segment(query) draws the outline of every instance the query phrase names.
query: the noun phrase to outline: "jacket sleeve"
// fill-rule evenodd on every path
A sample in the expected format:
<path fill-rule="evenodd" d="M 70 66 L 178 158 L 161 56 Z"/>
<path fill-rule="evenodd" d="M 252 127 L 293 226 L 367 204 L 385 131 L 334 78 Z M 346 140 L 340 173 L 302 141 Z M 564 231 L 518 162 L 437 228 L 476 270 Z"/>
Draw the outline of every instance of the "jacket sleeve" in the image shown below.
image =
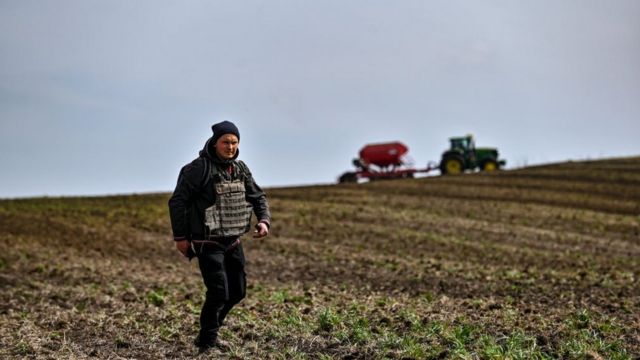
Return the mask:
<path fill-rule="evenodd" d="M 244 167 L 246 171 L 245 188 L 247 201 L 252 205 L 258 221 L 264 223 L 269 227 L 271 226 L 271 215 L 266 195 L 265 193 L 255 181 L 248 167 L 244 163 Z"/>
<path fill-rule="evenodd" d="M 182 168 L 179 174 L 176 187 L 168 203 L 171 223 L 174 240 L 178 241 L 190 238 L 189 223 L 189 210 L 195 194 L 201 181 L 204 169 L 203 162 L 197 159 Z"/>

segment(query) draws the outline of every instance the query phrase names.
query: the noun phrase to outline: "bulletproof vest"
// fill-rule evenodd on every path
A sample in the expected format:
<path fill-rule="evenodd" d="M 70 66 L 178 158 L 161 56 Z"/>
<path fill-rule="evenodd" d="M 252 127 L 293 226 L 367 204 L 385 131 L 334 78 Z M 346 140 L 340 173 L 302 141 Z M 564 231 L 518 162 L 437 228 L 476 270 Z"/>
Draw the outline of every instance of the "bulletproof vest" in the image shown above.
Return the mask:
<path fill-rule="evenodd" d="M 216 180 L 213 184 L 216 195 L 216 200 L 214 204 L 205 210 L 205 223 L 209 237 L 213 238 L 228 237 L 235 237 L 240 236 L 250 231 L 251 218 L 253 209 L 250 203 L 246 202 L 245 193 L 244 175 L 237 180 L 228 180 L 219 175 L 214 177 Z"/>

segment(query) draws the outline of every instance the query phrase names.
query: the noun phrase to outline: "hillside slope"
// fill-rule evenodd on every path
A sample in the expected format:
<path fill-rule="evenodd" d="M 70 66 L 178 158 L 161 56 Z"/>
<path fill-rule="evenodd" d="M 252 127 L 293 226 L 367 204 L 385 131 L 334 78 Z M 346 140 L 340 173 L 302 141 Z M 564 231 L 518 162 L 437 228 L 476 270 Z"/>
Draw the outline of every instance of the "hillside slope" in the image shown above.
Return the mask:
<path fill-rule="evenodd" d="M 632 358 L 640 353 L 640 157 L 598 161 L 566 163 L 497 173 L 268 190 L 274 219 L 271 237 L 263 241 L 244 238 L 250 294 L 233 312 L 222 336 L 232 343 L 228 358 L 596 358 Z M 191 358 L 197 354 L 191 345 L 203 292 L 196 261 L 189 263 L 173 249 L 166 205 L 169 194 L 84 198 L 49 198 L 0 201 L 0 356 L 16 358 L 118 357 L 137 358 Z"/>

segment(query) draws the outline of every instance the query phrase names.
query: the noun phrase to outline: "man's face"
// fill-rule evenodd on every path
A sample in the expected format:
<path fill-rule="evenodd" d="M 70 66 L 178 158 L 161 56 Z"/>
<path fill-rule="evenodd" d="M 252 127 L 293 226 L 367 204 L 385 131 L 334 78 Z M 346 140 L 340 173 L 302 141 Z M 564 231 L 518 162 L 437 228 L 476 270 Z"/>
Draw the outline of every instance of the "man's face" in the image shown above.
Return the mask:
<path fill-rule="evenodd" d="M 230 134 L 225 134 L 218 139 L 215 145 L 216 153 L 220 159 L 228 160 L 233 159 L 236 154 L 238 147 L 239 141 L 236 135 Z"/>

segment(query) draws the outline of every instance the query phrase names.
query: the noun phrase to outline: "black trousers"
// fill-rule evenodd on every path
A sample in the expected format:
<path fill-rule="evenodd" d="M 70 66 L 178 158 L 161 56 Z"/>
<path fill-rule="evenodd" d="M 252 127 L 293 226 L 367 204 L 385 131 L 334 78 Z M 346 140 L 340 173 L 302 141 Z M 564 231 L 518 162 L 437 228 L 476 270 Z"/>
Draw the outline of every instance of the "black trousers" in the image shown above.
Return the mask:
<path fill-rule="evenodd" d="M 205 301 L 203 305 L 200 317 L 200 340 L 206 342 L 215 340 L 219 329 L 232 307 L 243 299 L 246 293 L 245 259 L 241 243 L 230 249 L 226 249 L 230 243 L 226 242 L 220 245 L 207 245 L 200 248 L 196 245 L 200 268 L 204 283 L 207 289 Z"/>

